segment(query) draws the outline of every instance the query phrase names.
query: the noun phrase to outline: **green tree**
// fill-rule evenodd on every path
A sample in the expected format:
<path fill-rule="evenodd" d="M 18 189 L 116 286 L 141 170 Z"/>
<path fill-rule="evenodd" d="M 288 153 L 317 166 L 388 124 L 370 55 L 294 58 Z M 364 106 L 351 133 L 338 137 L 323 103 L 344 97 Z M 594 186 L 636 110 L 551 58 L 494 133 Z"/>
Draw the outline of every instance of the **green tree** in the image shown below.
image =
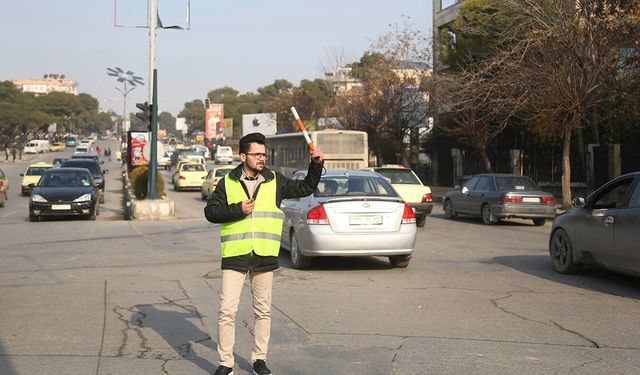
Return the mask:
<path fill-rule="evenodd" d="M 205 131 L 205 110 L 203 101 L 199 99 L 195 99 L 189 102 L 186 102 L 183 109 L 178 116 L 185 118 L 188 126 L 188 132 L 192 134 L 197 131 Z"/>
<path fill-rule="evenodd" d="M 98 113 L 99 111 L 99 102 L 97 99 L 86 93 L 80 93 L 77 97 L 77 98 L 80 103 L 80 104 L 85 111 L 91 113 Z"/>
<path fill-rule="evenodd" d="M 168 134 L 173 134 L 173 135 L 177 134 L 176 127 L 176 121 L 175 117 L 172 116 L 171 113 L 162 111 L 158 116 L 158 123 L 159 129 L 161 129 L 166 130 Z"/>

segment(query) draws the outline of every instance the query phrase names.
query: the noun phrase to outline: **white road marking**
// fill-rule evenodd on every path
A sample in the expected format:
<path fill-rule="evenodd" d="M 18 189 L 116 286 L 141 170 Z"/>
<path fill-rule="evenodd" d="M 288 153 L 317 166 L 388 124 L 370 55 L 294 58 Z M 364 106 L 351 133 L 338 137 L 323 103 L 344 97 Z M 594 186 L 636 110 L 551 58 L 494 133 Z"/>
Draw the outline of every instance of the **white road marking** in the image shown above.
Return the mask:
<path fill-rule="evenodd" d="M 16 211 L 12 211 L 12 212 L 7 213 L 1 216 L 4 218 L 5 218 L 12 215 L 16 213 Z"/>

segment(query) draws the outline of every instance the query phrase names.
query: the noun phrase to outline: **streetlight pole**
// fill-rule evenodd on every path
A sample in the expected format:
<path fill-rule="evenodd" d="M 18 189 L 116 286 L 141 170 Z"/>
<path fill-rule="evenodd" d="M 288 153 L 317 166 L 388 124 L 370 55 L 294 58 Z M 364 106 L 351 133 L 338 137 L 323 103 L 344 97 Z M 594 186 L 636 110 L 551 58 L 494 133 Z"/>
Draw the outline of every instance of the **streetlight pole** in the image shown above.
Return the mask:
<path fill-rule="evenodd" d="M 125 71 L 118 67 L 112 68 L 107 68 L 107 75 L 111 76 L 116 77 L 118 82 L 123 82 L 123 89 L 115 87 L 123 96 L 124 101 L 123 106 L 123 132 L 127 132 L 129 129 L 129 125 L 127 109 L 127 98 L 128 94 L 135 89 L 136 85 L 143 85 L 143 81 L 142 78 L 134 75 L 134 72 L 130 71 Z M 132 86 L 129 89 L 128 85 Z"/>
<path fill-rule="evenodd" d="M 148 199 L 158 199 L 157 188 L 157 115 L 158 111 L 157 94 L 157 81 L 156 58 L 156 32 L 158 21 L 158 17 L 157 0 L 149 0 L 149 44 L 150 48 L 149 59 L 149 79 L 150 83 L 149 88 L 149 102 L 151 105 L 151 139 L 150 156 L 148 172 Z"/>

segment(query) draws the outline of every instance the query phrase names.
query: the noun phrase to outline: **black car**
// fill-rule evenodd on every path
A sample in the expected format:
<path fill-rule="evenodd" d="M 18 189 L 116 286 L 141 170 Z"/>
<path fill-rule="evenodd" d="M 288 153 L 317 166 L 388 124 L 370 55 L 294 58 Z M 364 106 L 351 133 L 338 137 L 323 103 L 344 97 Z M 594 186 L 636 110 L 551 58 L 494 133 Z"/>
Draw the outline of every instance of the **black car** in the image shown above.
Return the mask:
<path fill-rule="evenodd" d="M 98 199 L 99 195 L 98 186 L 95 182 L 90 171 L 85 168 L 54 168 L 46 171 L 33 191 L 29 206 L 29 221 L 36 221 L 45 216 L 83 216 L 94 221 L 99 213 Z"/>
<path fill-rule="evenodd" d="M 585 198 L 575 198 L 571 207 L 555 218 L 549 241 L 549 250 L 554 269 L 561 273 L 573 273 L 579 271 L 582 265 L 596 264 L 624 273 L 640 276 L 640 171 L 615 178 Z"/>
<path fill-rule="evenodd" d="M 60 157 L 58 158 L 54 158 L 52 162 L 52 164 L 54 168 L 58 168 L 61 167 L 62 163 L 68 159 L 69 158 Z"/>
<path fill-rule="evenodd" d="M 101 191 L 100 198 L 100 203 L 104 203 L 104 199 L 105 183 L 104 174 L 108 173 L 108 170 L 102 170 L 100 166 L 99 162 L 91 159 L 71 159 L 64 162 L 61 167 L 64 168 L 70 167 L 75 168 L 84 168 L 88 169 L 91 173 L 96 183 Z"/>

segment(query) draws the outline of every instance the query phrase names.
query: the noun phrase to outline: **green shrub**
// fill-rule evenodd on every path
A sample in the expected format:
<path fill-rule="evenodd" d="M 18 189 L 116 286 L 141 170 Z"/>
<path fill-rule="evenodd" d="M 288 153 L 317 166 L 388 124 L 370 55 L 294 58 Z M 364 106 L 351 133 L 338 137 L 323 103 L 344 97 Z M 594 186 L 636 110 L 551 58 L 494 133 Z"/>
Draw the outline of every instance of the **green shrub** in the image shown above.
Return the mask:
<path fill-rule="evenodd" d="M 134 194 L 138 200 L 142 200 L 147 198 L 148 192 L 148 170 L 147 166 L 138 166 L 133 169 L 129 174 L 129 178 L 134 191 Z M 157 191 L 158 197 L 162 197 L 166 195 L 164 189 L 164 181 L 163 177 L 161 173 L 157 173 Z"/>

